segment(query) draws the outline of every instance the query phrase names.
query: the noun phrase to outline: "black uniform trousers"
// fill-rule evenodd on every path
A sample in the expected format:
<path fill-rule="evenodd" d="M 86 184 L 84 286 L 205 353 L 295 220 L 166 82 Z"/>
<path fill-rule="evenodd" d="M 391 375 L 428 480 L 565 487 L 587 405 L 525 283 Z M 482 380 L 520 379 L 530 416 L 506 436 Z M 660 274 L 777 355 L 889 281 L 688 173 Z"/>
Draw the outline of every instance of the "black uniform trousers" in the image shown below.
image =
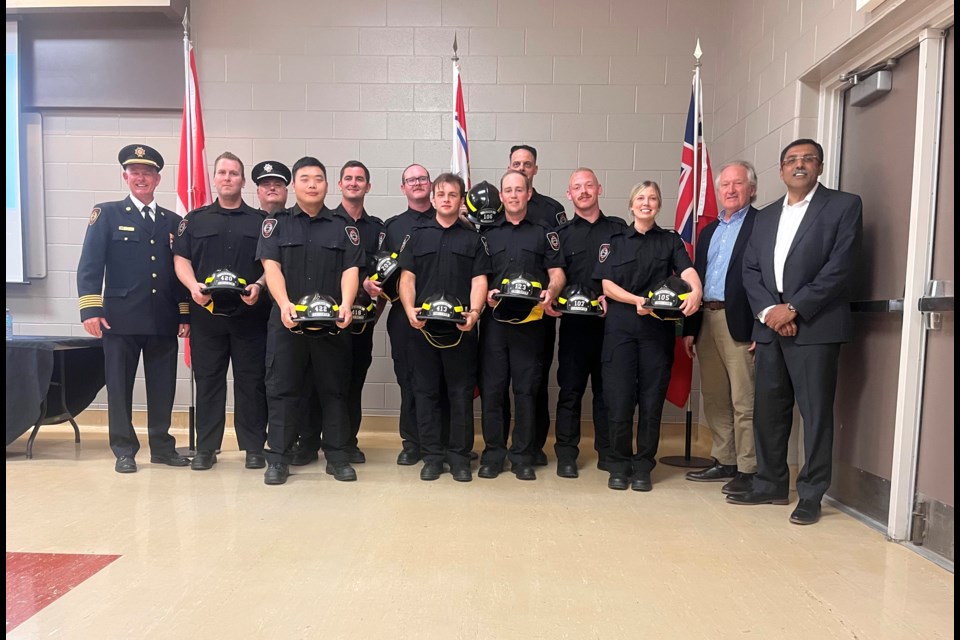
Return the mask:
<path fill-rule="evenodd" d="M 477 382 L 478 356 L 478 333 L 474 330 L 462 334 L 456 346 L 445 348 L 433 347 L 421 334 L 411 342 L 409 353 L 412 359 L 413 386 L 418 423 L 420 447 L 425 462 L 448 462 L 452 468 L 464 468 L 469 466 L 475 433 L 473 405 L 474 393 Z M 444 429 L 442 401 L 444 396 L 448 399 L 449 413 L 449 429 Z"/>
<path fill-rule="evenodd" d="M 322 426 L 327 461 L 334 464 L 348 461 L 347 445 L 349 438 L 347 400 L 351 355 L 351 342 L 349 332 L 342 332 L 336 335 L 323 334 L 319 336 L 295 334 L 281 324 L 278 308 L 274 307 L 268 324 L 266 362 L 266 389 L 268 405 L 268 448 L 264 453 L 270 463 L 290 463 L 292 459 L 291 451 L 304 421 L 308 419 L 307 403 L 303 402 L 304 380 L 308 370 L 312 375 L 320 405 Z"/>
<path fill-rule="evenodd" d="M 588 379 L 591 384 L 593 399 L 594 446 L 601 460 L 607 460 L 610 455 L 609 426 L 606 406 L 603 395 L 603 382 L 601 357 L 604 333 L 604 320 L 597 318 L 584 318 L 568 315 L 561 318 L 559 331 L 558 374 L 559 393 L 556 414 L 556 439 L 555 450 L 558 461 L 574 461 L 578 458 L 581 435 L 581 406 Z"/>
<path fill-rule="evenodd" d="M 832 481 L 832 449 L 834 433 L 834 403 L 838 374 L 840 344 L 797 345 L 794 337 L 775 336 L 772 342 L 756 344 L 756 385 L 754 419 L 758 469 L 753 484 L 754 491 L 786 498 L 789 492 L 788 444 L 793 420 L 793 407 L 795 398 L 803 420 L 804 464 L 797 477 L 797 491 L 799 499 L 820 502 Z"/>
<path fill-rule="evenodd" d="M 536 400 L 535 436 L 531 453 L 542 450 L 546 443 L 550 429 L 549 391 L 550 373 L 553 363 L 557 337 L 557 318 L 545 314 L 540 322 L 544 325 L 544 341 L 541 372 L 541 384 L 537 391 Z"/>
<path fill-rule="evenodd" d="M 602 352 L 602 375 L 604 382 L 604 397 L 607 405 L 611 453 L 609 467 L 610 473 L 650 472 L 655 466 L 660 434 L 661 417 L 674 359 L 675 324 L 648 316 L 637 316 L 633 307 L 625 306 L 607 317 Z M 635 407 L 639 409 L 636 438 L 636 453 L 633 452 L 633 419 Z"/>
<path fill-rule="evenodd" d="M 521 324 L 502 323 L 493 319 L 492 312 L 488 307 L 482 318 L 480 332 L 480 379 L 482 430 L 486 446 L 481 457 L 481 464 L 499 466 L 508 455 L 507 444 L 508 426 L 505 422 L 505 408 L 509 403 L 509 391 L 512 383 L 515 407 L 514 427 L 509 449 L 509 458 L 513 464 L 529 464 L 535 435 L 536 395 L 541 384 L 545 326 L 540 320 Z"/>
<path fill-rule="evenodd" d="M 105 330 L 102 342 L 105 361 L 105 378 L 108 396 L 109 443 L 112 450 L 116 456 L 135 456 L 141 447 L 132 423 L 133 389 L 141 353 L 143 354 L 147 407 L 147 423 L 150 454 L 162 456 L 174 453 L 176 447 L 175 438 L 169 434 L 175 393 L 178 349 L 178 339 L 174 336 L 142 335 L 117 335 Z"/>
<path fill-rule="evenodd" d="M 412 328 L 399 300 L 391 303 L 387 320 L 387 329 L 391 345 L 391 353 L 400 394 L 399 434 L 402 440 L 402 450 L 420 453 L 420 445 L 413 387 L 413 373 L 411 367 L 410 345 L 416 340 L 422 338 L 418 331 Z"/>
<path fill-rule="evenodd" d="M 267 411 L 265 381 L 266 330 L 267 315 L 261 309 L 251 309 L 247 313 L 231 317 L 217 316 L 191 302 L 191 358 L 196 384 L 197 408 L 196 412 L 197 446 L 198 451 L 214 451 L 221 448 L 224 432 L 228 366 L 232 363 L 234 382 L 234 423 L 239 449 L 256 453 L 262 452 L 266 438 Z"/>

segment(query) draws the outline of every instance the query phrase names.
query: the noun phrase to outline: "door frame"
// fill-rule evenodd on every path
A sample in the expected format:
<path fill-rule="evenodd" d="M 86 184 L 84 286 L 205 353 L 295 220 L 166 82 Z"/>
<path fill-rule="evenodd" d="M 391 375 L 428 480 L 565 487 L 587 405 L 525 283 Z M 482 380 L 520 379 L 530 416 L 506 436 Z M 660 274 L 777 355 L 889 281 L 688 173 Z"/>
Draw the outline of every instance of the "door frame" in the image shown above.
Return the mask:
<path fill-rule="evenodd" d="M 835 187 L 839 180 L 841 146 L 843 94 L 849 86 L 840 80 L 840 74 L 868 67 L 904 53 L 919 45 L 920 51 L 915 145 L 913 150 L 914 172 L 911 178 L 911 205 L 908 229 L 908 249 L 903 324 L 901 339 L 891 483 L 890 507 L 886 527 L 887 538 L 900 542 L 909 540 L 915 496 L 926 341 L 926 330 L 918 305 L 931 274 L 939 156 L 942 90 L 946 28 L 954 24 L 954 2 L 937 0 L 924 7 L 911 6 L 916 11 L 906 19 L 900 13 L 901 5 L 894 5 L 862 31 L 800 78 L 801 90 L 817 92 L 817 114 L 798 114 L 816 117 L 818 138 L 825 149 L 824 182 Z M 802 135 L 802 128 L 798 123 L 796 134 Z"/>

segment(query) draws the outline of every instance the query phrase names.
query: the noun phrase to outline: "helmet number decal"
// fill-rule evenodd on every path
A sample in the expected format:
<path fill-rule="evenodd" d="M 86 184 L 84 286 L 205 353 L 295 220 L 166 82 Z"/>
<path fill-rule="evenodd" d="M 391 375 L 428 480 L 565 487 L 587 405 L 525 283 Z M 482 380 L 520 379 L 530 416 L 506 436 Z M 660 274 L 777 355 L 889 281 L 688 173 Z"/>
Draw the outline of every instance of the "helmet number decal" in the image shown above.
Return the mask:
<path fill-rule="evenodd" d="M 186 229 L 187 225 L 187 220 L 184 219 L 179 223 L 177 231 L 177 235 L 178 237 L 182 236 Z"/>
<path fill-rule="evenodd" d="M 360 237 L 359 232 L 357 228 L 353 226 L 346 226 L 345 229 L 348 238 L 353 245 L 359 246 L 360 242 Z"/>
<path fill-rule="evenodd" d="M 604 263 L 610 254 L 610 244 L 608 243 L 600 245 L 598 259 L 600 263 Z"/>
<path fill-rule="evenodd" d="M 560 242 L 558 234 L 555 232 L 548 232 L 546 236 L 550 246 L 553 251 L 560 251 Z"/>
<path fill-rule="evenodd" d="M 275 229 L 277 224 L 276 220 L 272 218 L 268 218 L 263 221 L 262 226 L 262 238 L 270 238 Z"/>

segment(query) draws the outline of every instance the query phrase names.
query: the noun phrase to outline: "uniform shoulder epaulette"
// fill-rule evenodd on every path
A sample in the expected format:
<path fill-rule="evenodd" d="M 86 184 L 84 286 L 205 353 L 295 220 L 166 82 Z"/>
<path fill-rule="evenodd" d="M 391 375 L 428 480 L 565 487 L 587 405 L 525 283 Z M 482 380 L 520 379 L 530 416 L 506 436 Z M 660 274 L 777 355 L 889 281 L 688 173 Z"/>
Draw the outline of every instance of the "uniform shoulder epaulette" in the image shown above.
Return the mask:
<path fill-rule="evenodd" d="M 368 216 L 373 222 L 382 226 L 386 226 L 383 220 L 376 216 L 373 216 L 368 214 Z"/>

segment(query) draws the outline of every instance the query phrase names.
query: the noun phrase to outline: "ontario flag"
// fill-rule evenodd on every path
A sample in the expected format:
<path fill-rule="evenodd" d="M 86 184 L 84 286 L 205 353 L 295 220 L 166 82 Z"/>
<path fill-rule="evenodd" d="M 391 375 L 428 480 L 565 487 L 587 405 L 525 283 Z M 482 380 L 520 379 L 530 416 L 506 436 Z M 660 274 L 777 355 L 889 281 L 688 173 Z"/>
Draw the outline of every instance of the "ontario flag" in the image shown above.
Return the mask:
<path fill-rule="evenodd" d="M 471 186 L 469 160 L 469 152 L 464 101 L 458 60 L 454 59 L 453 64 L 453 120 L 452 153 L 450 169 L 452 173 L 459 175 L 464 181 L 468 190 Z"/>
<path fill-rule="evenodd" d="M 189 41 L 185 39 L 185 97 L 181 131 L 181 140 L 177 184 L 177 213 L 182 217 L 194 209 L 212 203 L 212 199 L 205 152 L 205 140 L 201 110 L 201 105 L 193 46 Z M 191 366 L 190 340 L 186 338 L 184 346 L 184 361 L 187 367 Z"/>
<path fill-rule="evenodd" d="M 681 168 L 675 228 L 685 244 L 689 254 L 693 260 L 696 237 L 703 228 L 718 216 L 718 208 L 713 183 L 712 171 L 706 146 L 703 140 L 702 121 L 702 87 L 697 73 L 693 82 L 681 160 Z M 682 339 L 678 337 L 675 346 L 674 362 L 667 392 L 667 400 L 678 407 L 685 407 L 691 390 L 693 365 L 683 346 Z"/>

